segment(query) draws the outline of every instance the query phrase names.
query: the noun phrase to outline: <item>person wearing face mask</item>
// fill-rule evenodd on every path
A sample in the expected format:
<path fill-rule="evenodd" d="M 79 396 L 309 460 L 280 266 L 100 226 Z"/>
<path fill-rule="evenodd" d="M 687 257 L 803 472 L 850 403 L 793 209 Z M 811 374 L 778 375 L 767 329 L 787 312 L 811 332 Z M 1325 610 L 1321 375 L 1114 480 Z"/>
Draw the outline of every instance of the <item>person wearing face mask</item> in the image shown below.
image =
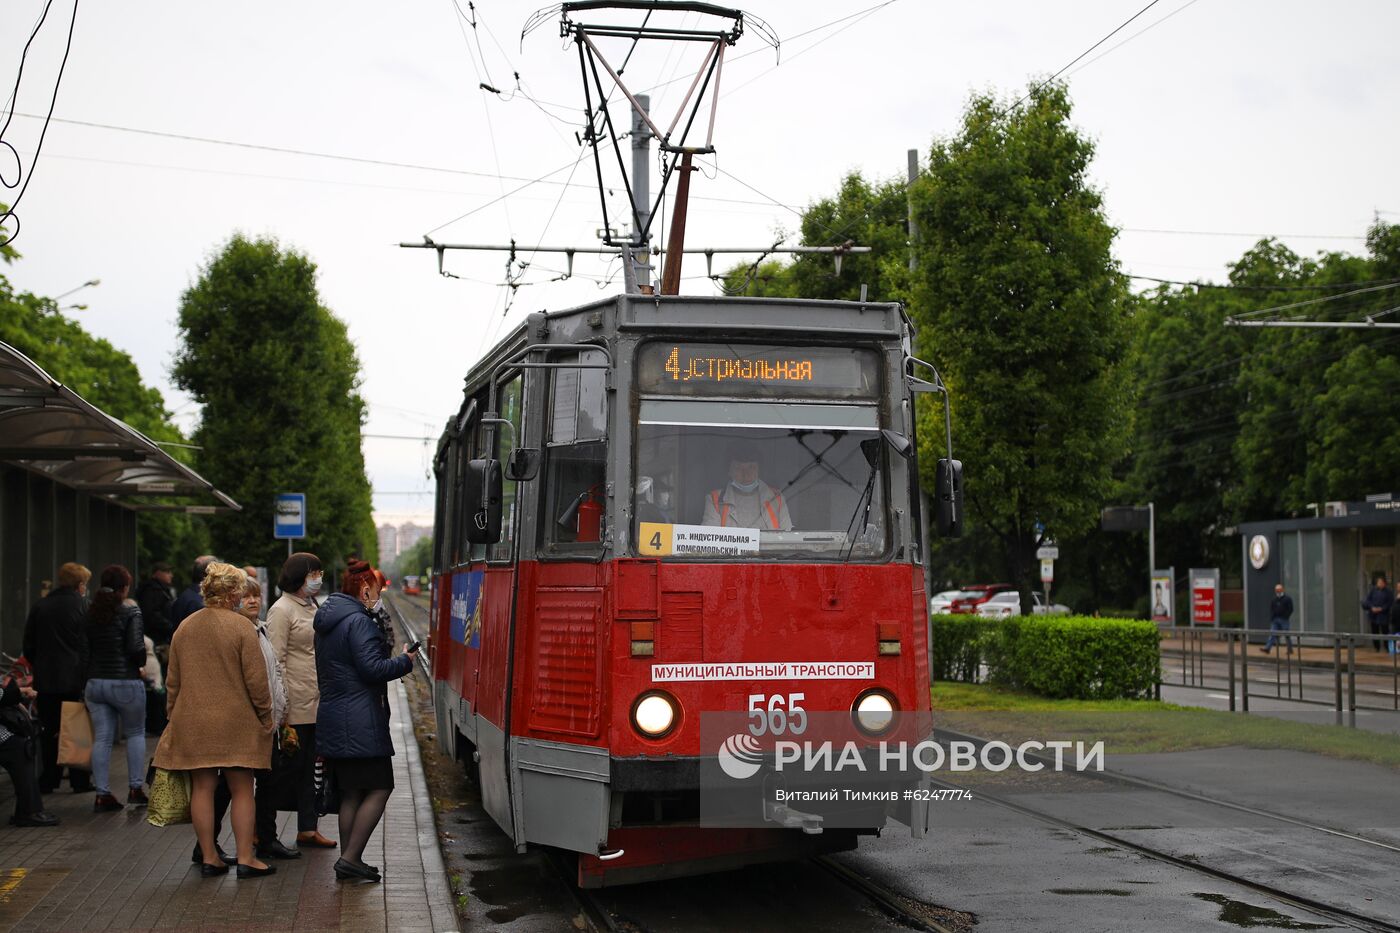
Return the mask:
<path fill-rule="evenodd" d="M 288 695 L 287 723 L 296 734 L 298 749 L 290 764 L 298 770 L 295 778 L 298 810 L 297 847 L 334 848 L 337 843 L 319 832 L 314 782 L 317 714 L 319 701 L 313 621 L 319 608 L 323 574 L 322 564 L 316 554 L 299 552 L 291 555 L 283 565 L 278 582 L 281 595 L 267 612 L 267 633 L 283 675 Z"/>
<path fill-rule="evenodd" d="M 768 531 L 791 531 L 793 526 L 786 503 L 781 494 L 759 478 L 760 460 L 757 445 L 749 443 L 739 443 L 731 447 L 729 453 L 729 483 L 724 489 L 711 491 L 706 497 L 702 525 L 760 529 Z"/>
<path fill-rule="evenodd" d="M 363 863 L 363 852 L 385 809 L 394 786 L 387 683 L 411 673 L 415 654 L 408 652 L 391 658 L 392 645 L 386 642 L 374 617 L 381 605 L 382 575 L 368 563 L 352 558 L 343 577 L 341 592 L 331 595 L 314 615 L 315 655 L 320 698 L 317 717 L 316 747 L 341 795 L 339 822 L 342 855 L 333 867 L 338 880 L 381 881 L 380 869 Z"/>

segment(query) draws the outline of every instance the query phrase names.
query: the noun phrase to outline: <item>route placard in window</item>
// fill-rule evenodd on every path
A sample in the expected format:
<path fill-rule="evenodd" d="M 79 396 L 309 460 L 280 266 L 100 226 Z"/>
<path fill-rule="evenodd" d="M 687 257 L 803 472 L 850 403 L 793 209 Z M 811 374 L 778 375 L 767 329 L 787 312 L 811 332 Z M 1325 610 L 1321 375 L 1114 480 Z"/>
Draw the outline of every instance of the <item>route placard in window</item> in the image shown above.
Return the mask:
<path fill-rule="evenodd" d="M 719 557 L 758 553 L 760 549 L 760 529 L 642 522 L 639 526 L 639 539 L 638 552 L 643 556 L 663 557 L 676 555 Z"/>
<path fill-rule="evenodd" d="M 830 397 L 871 396 L 878 391 L 879 374 L 878 355 L 872 351 L 843 347 L 797 346 L 671 342 L 657 342 L 646 344 L 639 353 L 638 382 L 641 392 L 690 396 L 793 396 Z"/>

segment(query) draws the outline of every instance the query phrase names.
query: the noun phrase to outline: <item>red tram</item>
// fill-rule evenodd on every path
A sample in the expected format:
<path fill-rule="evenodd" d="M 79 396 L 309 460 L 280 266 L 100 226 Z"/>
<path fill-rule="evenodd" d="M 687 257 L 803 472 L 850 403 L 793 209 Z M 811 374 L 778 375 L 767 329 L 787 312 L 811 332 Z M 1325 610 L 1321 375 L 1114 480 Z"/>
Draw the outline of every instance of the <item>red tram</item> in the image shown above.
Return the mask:
<path fill-rule="evenodd" d="M 714 828 L 697 819 L 700 766 L 720 750 L 701 746 L 701 712 L 786 709 L 841 712 L 858 720 L 929 709 L 926 604 L 914 439 L 914 392 L 942 387 L 912 377 L 909 321 L 896 304 L 626 294 L 571 310 L 531 316 L 469 372 L 463 402 L 438 444 L 431 654 L 440 745 L 478 770 L 484 807 L 521 850 L 534 843 L 578 853 L 579 882 L 586 886 L 624 883 L 850 848 L 893 816 L 925 833 L 925 807 L 881 804 L 863 828 L 818 830 L 775 819 L 762 827 Z M 939 500 L 939 521 L 957 521 L 952 459 L 939 462 L 950 493 Z"/>

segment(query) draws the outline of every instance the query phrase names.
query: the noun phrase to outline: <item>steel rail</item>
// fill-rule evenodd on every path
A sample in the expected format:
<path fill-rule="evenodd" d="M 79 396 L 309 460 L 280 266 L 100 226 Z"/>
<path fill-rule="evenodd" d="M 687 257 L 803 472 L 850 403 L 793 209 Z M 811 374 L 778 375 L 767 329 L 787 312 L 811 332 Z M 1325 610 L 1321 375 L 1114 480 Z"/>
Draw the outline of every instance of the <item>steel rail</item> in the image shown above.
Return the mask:
<path fill-rule="evenodd" d="M 1263 882 L 1254 881 L 1226 870 L 1216 868 L 1102 831 L 1093 829 L 1033 808 L 978 790 L 974 799 L 980 799 L 1085 836 L 1133 851 L 1152 859 L 1249 889 L 1286 904 L 1336 923 L 1373 933 L 1400 933 L 1400 924 L 1363 914 L 1297 894 L 1293 894 Z M 961 789 L 958 785 L 932 778 L 929 783 L 949 789 Z"/>
<path fill-rule="evenodd" d="M 909 910 L 904 904 L 905 897 L 824 855 L 810 859 L 815 864 L 825 870 L 842 883 L 872 900 L 880 910 L 901 924 L 926 933 L 953 933 L 949 928 L 921 916 Z"/>
<path fill-rule="evenodd" d="M 416 628 L 408 622 L 402 607 L 398 603 L 400 594 L 388 591 L 385 605 L 389 607 L 391 615 L 402 628 L 410 640 L 422 642 L 417 658 L 421 664 L 426 675 L 431 679 L 432 675 L 431 665 L 428 659 L 427 646 Z M 429 686 L 430 696 L 432 691 Z"/>
<path fill-rule="evenodd" d="M 1107 770 L 1100 772 L 1075 772 L 1086 779 L 1125 784 L 1241 812 L 1383 849 L 1400 854 L 1400 846 L 1332 827 L 1314 823 L 1248 805 L 1229 801 L 1116 771 Z M 991 741 L 981 737 L 940 727 L 934 733 L 982 745 Z M 1054 766 L 1054 758 L 1030 752 L 1025 758 L 1041 764 Z"/>

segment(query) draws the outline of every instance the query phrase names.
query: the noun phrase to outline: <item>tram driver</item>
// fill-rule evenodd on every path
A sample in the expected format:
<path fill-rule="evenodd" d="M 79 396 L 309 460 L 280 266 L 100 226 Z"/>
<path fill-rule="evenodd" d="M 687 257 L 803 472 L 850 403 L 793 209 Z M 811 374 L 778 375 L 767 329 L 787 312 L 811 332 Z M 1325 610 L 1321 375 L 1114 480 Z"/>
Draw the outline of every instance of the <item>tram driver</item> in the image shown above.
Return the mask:
<path fill-rule="evenodd" d="M 791 531 L 793 527 L 787 504 L 780 492 L 771 487 L 760 478 L 760 458 L 757 445 L 749 442 L 739 442 L 730 447 L 729 454 L 729 483 L 722 489 L 712 490 L 706 495 L 702 525 L 753 528 L 769 531 Z"/>

